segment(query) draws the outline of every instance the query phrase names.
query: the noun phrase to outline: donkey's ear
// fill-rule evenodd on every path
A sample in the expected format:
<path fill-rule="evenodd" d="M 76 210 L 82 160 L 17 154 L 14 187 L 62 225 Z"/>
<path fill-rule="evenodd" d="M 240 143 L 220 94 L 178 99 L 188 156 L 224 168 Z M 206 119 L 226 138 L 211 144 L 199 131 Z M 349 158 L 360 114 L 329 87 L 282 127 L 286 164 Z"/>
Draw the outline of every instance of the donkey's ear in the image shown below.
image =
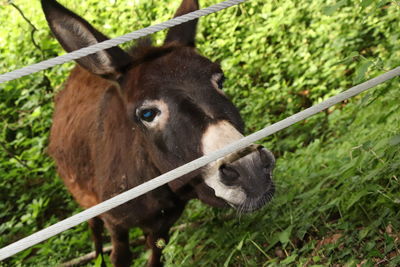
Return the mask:
<path fill-rule="evenodd" d="M 189 21 L 171 28 L 169 31 L 165 40 L 165 43 L 176 41 L 184 45 L 191 46 L 195 47 L 195 40 L 196 28 L 198 19 L 194 19 L 196 20 Z M 195 11 L 199 9 L 199 5 L 198 0 L 183 0 L 180 6 L 174 16 L 175 17 L 179 16 Z"/>
<path fill-rule="evenodd" d="M 98 31 L 85 20 L 61 5 L 54 0 L 41 0 L 43 10 L 49 25 L 53 33 L 59 42 L 66 51 L 69 52 L 107 40 L 109 39 Z M 119 47 L 113 47 L 75 60 L 82 66 L 95 74 L 108 78 L 112 78 L 117 77 L 122 70 L 131 63 L 131 57 Z"/>

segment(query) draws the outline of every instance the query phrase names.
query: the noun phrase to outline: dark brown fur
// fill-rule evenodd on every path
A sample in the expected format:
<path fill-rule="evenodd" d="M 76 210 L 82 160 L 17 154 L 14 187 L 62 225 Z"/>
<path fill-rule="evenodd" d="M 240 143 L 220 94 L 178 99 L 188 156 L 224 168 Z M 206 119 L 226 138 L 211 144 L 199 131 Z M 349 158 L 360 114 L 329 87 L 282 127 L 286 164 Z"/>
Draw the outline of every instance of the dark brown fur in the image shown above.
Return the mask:
<path fill-rule="evenodd" d="M 119 89 L 108 81 L 94 75 L 77 66 L 72 72 L 66 84 L 66 89 L 59 93 L 56 100 L 56 107 L 50 139 L 49 153 L 57 161 L 58 171 L 64 182 L 76 200 L 82 207 L 87 208 L 138 185 L 148 180 L 148 177 L 155 177 L 162 174 L 147 162 L 149 157 L 140 138 L 135 138 L 130 122 L 125 117 L 119 115 L 126 113 L 124 102 Z M 153 241 L 162 238 L 168 241 L 168 230 L 180 215 L 186 202 L 178 198 L 167 186 L 163 186 L 145 195 L 118 207 L 100 217 L 106 224 L 111 233 L 114 248 L 114 258 L 126 258 L 121 262 L 115 262 L 116 265 L 124 266 L 126 262 L 130 262 L 130 255 L 127 241 L 129 228 L 133 225 L 140 226 L 148 237 L 148 243 L 153 250 L 153 254 L 150 262 L 151 266 L 159 264 L 160 250 Z M 90 225 L 93 230 L 96 247 L 100 247 L 101 240 L 99 222 L 94 226 L 92 221 Z M 115 255 L 119 250 L 125 256 Z M 149 166 L 143 169 L 139 166 Z M 141 210 L 137 213 L 131 211 Z"/>
<path fill-rule="evenodd" d="M 161 47 L 153 47 L 148 44 L 142 44 L 128 52 L 116 47 L 78 59 L 79 66 L 73 69 L 63 89 L 57 96 L 50 138 L 49 153 L 56 161 L 59 174 L 77 202 L 84 208 L 88 208 L 186 163 L 203 155 L 201 139 L 208 126 L 219 121 L 227 121 L 239 131 L 243 132 L 243 123 L 236 108 L 211 82 L 213 75 L 223 73 L 219 65 L 200 55 L 193 46 L 197 20 L 169 29 L 165 44 Z M 215 196 L 214 191 L 204 183 L 201 170 L 180 178 L 126 203 L 89 221 L 97 254 L 102 254 L 102 241 L 103 223 L 110 233 L 113 247 L 111 259 L 115 266 L 129 266 L 131 262 L 128 235 L 130 227 L 140 227 L 146 235 L 146 243 L 152 251 L 148 266 L 160 266 L 161 249 L 156 245 L 158 238 L 168 242 L 168 231 L 181 214 L 188 199 L 199 198 L 204 202 L 217 207 L 228 206 L 224 200 Z M 108 39 L 83 19 L 52 0 L 42 0 L 43 9 L 53 33 L 68 52 Z M 273 157 L 264 155 L 264 160 L 259 159 L 263 153 L 257 148 L 251 148 L 231 157 L 233 162 L 229 172 L 225 169 L 225 175 L 235 173 L 232 168 L 243 166 L 255 166 L 251 173 L 268 177 L 266 179 L 250 181 L 229 181 L 236 188 L 240 183 L 248 183 L 249 202 L 238 208 L 249 211 L 260 207 L 271 197 L 273 186 L 268 173 L 272 169 Z M 146 100 L 162 100 L 169 110 L 168 122 L 163 129 L 149 129 L 138 114 Z M 197 0 L 183 0 L 176 16 L 198 9 Z M 242 162 L 240 158 L 254 153 L 252 165 Z"/>

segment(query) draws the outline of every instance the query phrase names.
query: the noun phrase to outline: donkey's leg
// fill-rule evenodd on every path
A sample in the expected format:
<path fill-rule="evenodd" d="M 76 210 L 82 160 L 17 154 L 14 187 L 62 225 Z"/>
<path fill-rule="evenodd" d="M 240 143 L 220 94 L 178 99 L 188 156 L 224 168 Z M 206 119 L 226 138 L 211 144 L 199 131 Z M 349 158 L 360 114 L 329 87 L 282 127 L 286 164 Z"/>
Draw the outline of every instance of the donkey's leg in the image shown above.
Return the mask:
<path fill-rule="evenodd" d="M 162 250 L 164 246 L 168 243 L 169 239 L 169 229 L 164 229 L 163 231 L 151 232 L 146 235 L 146 244 L 149 249 L 151 249 L 151 255 L 148 261 L 148 267 L 158 267 L 163 266 L 162 261 L 161 263 Z"/>
<path fill-rule="evenodd" d="M 94 218 L 89 220 L 88 223 L 90 228 L 92 232 L 92 236 L 95 247 L 95 252 L 96 258 L 100 255 L 101 255 L 102 261 L 102 267 L 106 267 L 103 256 L 103 237 L 104 225 L 103 221 L 99 218 L 98 217 L 94 217 Z"/>
<path fill-rule="evenodd" d="M 124 228 L 120 226 L 112 225 L 106 223 L 106 226 L 110 233 L 111 237 L 112 247 L 111 260 L 112 264 L 116 267 L 129 267 L 131 263 L 132 259 L 132 254 L 130 250 L 129 243 L 129 229 Z"/>
<path fill-rule="evenodd" d="M 149 259 L 148 264 L 149 267 L 154 267 L 163 266 L 161 261 L 162 251 L 163 247 L 169 242 L 169 231 L 173 224 L 175 223 L 182 213 L 186 202 L 176 199 L 174 205 L 174 207 L 167 210 L 162 211 L 159 217 L 150 225 L 148 225 L 147 229 L 143 229 L 146 235 L 146 245 L 153 251 Z"/>

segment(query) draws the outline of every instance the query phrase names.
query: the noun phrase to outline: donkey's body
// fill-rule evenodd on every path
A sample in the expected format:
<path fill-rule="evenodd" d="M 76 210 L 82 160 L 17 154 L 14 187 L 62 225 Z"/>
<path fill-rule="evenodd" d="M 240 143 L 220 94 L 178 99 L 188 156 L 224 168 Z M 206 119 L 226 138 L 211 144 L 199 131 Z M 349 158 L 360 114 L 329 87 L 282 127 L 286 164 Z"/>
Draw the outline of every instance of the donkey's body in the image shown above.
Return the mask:
<path fill-rule="evenodd" d="M 159 170 L 149 162 L 149 157 L 139 137 L 135 137 L 135 132 L 123 116 L 117 115 L 125 113 L 121 91 L 110 82 L 95 75 L 78 66 L 72 71 L 64 90 L 60 92 L 56 99 L 56 106 L 50 140 L 49 153 L 57 161 L 58 171 L 64 182 L 76 200 L 82 207 L 87 208 L 145 182 L 151 177 L 156 177 L 161 174 Z M 115 265 L 127 265 L 130 261 L 130 256 L 127 238 L 129 229 L 134 226 L 141 227 L 148 236 L 148 245 L 154 250 L 152 259 L 154 266 L 159 260 L 161 250 L 154 245 L 158 238 L 168 239 L 168 230 L 179 217 L 182 212 L 189 195 L 194 193 L 189 190 L 180 197 L 172 191 L 167 185 L 161 187 L 116 208 L 101 216 L 111 234 L 114 247 L 122 256 L 113 256 L 123 258 L 123 262 Z M 95 235 L 96 249 L 97 254 L 101 252 L 101 242 L 102 222 L 97 218 L 90 222 Z"/>
<path fill-rule="evenodd" d="M 243 130 L 243 123 L 237 110 L 221 91 L 223 76 L 219 66 L 198 54 L 194 48 L 195 21 L 170 29 L 164 46 L 157 48 L 147 45 L 141 45 L 129 53 L 115 47 L 77 60 L 80 65 L 73 70 L 63 90 L 57 95 L 50 140 L 49 153 L 56 160 L 59 174 L 78 203 L 83 207 L 88 208 L 205 154 L 209 153 L 240 138 Z M 254 145 L 219 160 L 200 170 L 187 175 L 103 214 L 89 222 L 94 235 L 96 252 L 101 255 L 103 222 L 110 233 L 113 246 L 112 261 L 115 266 L 129 266 L 132 257 L 129 249 L 128 230 L 134 226 L 142 228 L 146 236 L 147 244 L 152 250 L 149 266 L 160 266 L 161 249 L 155 243 L 160 237 L 168 243 L 168 231 L 181 214 L 188 199 L 197 198 L 213 206 L 221 207 L 230 205 L 244 211 L 253 211 L 269 200 L 273 192 L 271 173 L 274 162 L 272 154 L 260 146 Z M 107 39 L 81 18 L 52 0 L 42 0 L 43 8 L 53 32 L 67 51 L 73 50 Z M 176 15 L 183 14 L 198 8 L 197 0 L 184 0 Z"/>

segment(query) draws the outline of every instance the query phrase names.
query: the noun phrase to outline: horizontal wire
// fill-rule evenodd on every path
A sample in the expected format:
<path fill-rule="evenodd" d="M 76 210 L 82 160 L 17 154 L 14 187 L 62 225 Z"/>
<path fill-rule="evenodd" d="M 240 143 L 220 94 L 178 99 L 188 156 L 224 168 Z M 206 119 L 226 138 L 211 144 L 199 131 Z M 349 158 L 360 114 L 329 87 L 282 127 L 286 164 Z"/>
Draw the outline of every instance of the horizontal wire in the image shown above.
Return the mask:
<path fill-rule="evenodd" d="M 236 151 L 246 147 L 259 140 L 277 132 L 328 108 L 342 101 L 359 94 L 373 87 L 397 76 L 400 76 L 400 67 L 396 68 L 381 75 L 349 89 L 318 104 L 304 110 L 241 139 L 221 149 L 199 158 L 144 183 L 105 201 L 83 211 L 37 232 L 5 247 L 0 250 L 0 260 L 5 259 L 21 251 L 39 243 L 64 231 L 79 224 L 97 216 L 163 185 L 204 166 L 216 160 Z"/>
<path fill-rule="evenodd" d="M 19 69 L 6 73 L 0 75 L 0 84 L 20 78 L 70 61 L 81 58 L 86 56 L 133 40 L 138 39 L 162 30 L 167 29 L 192 20 L 220 11 L 229 7 L 237 5 L 248 0 L 228 0 L 209 7 L 182 15 L 161 23 L 154 25 L 108 40 L 59 56 Z"/>

